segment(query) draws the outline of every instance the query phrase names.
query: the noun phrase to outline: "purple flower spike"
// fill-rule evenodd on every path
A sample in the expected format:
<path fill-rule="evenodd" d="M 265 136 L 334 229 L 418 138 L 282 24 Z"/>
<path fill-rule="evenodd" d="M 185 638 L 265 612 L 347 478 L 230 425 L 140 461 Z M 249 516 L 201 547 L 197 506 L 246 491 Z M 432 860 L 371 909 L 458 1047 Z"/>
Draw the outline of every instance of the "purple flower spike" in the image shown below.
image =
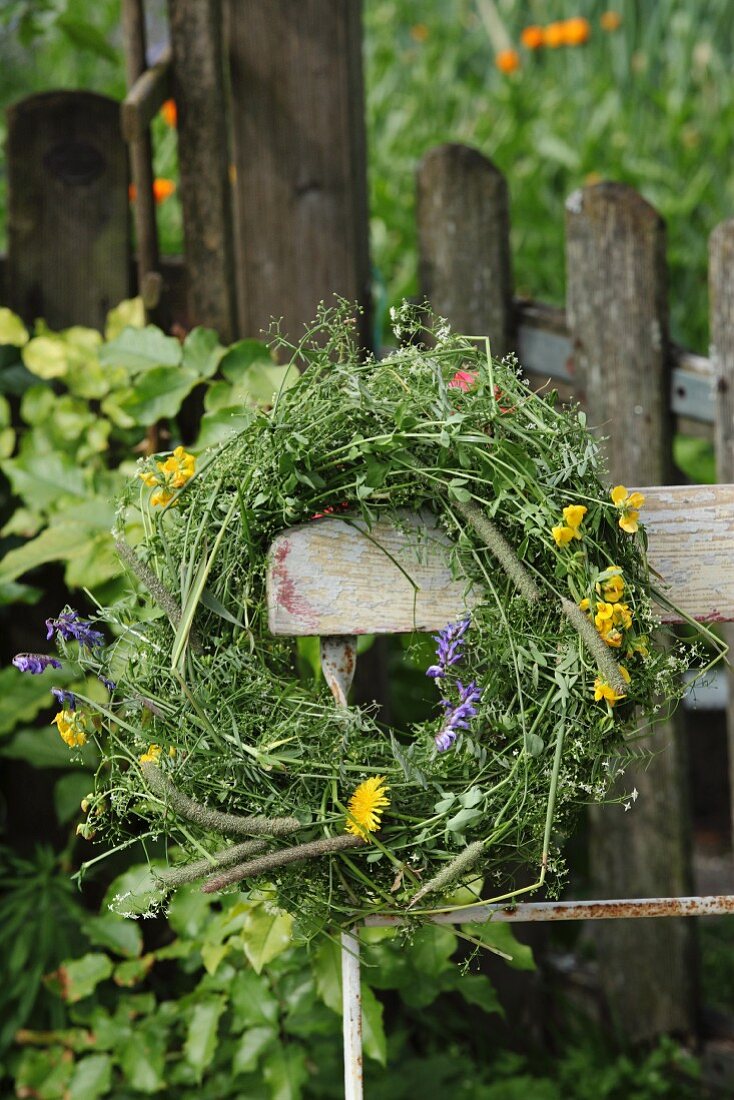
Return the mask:
<path fill-rule="evenodd" d="M 102 674 L 98 674 L 98 679 L 105 687 L 111 695 L 115 691 L 117 686 L 115 682 L 111 680 L 106 678 Z"/>
<path fill-rule="evenodd" d="M 437 751 L 442 752 L 446 751 L 452 746 L 458 735 L 458 730 L 465 730 L 469 728 L 469 720 L 475 716 L 477 712 L 476 704 L 481 697 L 481 691 L 473 681 L 465 687 L 457 680 L 457 687 L 460 695 L 459 702 L 455 705 L 448 700 L 441 700 L 442 704 L 447 712 L 442 728 L 434 739 Z"/>
<path fill-rule="evenodd" d="M 27 672 L 33 675 L 40 675 L 47 667 L 58 668 L 62 668 L 61 662 L 54 658 L 46 655 L 40 654 L 22 653 L 15 656 L 11 663 L 22 672 Z"/>
<path fill-rule="evenodd" d="M 73 692 L 55 687 L 51 687 L 51 692 L 62 707 L 67 708 L 72 711 L 76 709 L 76 698 Z"/>
<path fill-rule="evenodd" d="M 105 641 L 103 634 L 93 629 L 88 621 L 80 619 L 78 612 L 73 611 L 62 613 L 58 618 L 50 618 L 46 620 L 47 632 L 47 640 L 51 639 L 56 631 L 65 641 L 76 640 L 82 647 L 91 648 L 104 645 Z"/>
<path fill-rule="evenodd" d="M 430 677 L 436 679 L 445 677 L 448 668 L 459 662 L 463 656 L 461 649 L 464 640 L 464 636 L 470 624 L 470 618 L 469 617 L 456 623 L 449 623 L 434 639 L 437 643 L 436 652 L 438 663 L 429 667 L 425 674 Z"/>

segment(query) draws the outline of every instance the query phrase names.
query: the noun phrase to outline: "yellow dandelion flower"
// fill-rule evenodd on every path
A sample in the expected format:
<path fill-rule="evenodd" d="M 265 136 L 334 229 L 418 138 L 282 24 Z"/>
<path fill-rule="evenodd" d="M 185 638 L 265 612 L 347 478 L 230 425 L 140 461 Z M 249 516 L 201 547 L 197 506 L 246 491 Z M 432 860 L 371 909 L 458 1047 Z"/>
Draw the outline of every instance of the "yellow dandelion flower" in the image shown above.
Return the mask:
<path fill-rule="evenodd" d="M 348 805 L 349 819 L 346 825 L 346 831 L 365 840 L 369 840 L 369 834 L 377 831 L 380 827 L 383 810 L 390 805 L 390 801 L 386 794 L 387 789 L 385 776 L 374 776 L 364 781 L 356 788 L 349 801 Z"/>

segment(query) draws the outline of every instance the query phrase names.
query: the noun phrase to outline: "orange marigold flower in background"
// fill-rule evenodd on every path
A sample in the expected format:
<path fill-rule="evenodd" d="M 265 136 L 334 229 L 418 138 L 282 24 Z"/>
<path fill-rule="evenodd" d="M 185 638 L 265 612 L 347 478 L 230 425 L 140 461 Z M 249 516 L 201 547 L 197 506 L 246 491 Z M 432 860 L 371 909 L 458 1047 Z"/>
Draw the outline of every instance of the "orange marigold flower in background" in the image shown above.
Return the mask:
<path fill-rule="evenodd" d="M 171 128 L 177 128 L 177 108 L 175 100 L 169 97 L 162 105 L 161 110 L 161 114 L 166 124 Z"/>
<path fill-rule="evenodd" d="M 410 28 L 410 35 L 413 40 L 419 43 L 425 42 L 428 38 L 430 34 L 430 31 L 428 27 L 425 23 L 417 23 Z"/>
<path fill-rule="evenodd" d="M 175 193 L 176 185 L 174 181 L 166 178 L 156 178 L 153 183 L 153 192 L 156 203 L 160 204 Z M 130 202 L 135 202 L 137 198 L 137 189 L 135 183 L 130 183 L 128 190 L 128 197 Z"/>
<path fill-rule="evenodd" d="M 564 44 L 570 46 L 576 46 L 581 45 L 587 42 L 591 33 L 591 28 L 588 20 L 582 17 L 575 17 L 565 21 L 563 25 L 563 32 Z"/>
<path fill-rule="evenodd" d="M 622 21 L 622 17 L 619 12 L 612 10 L 608 10 L 601 14 L 599 22 L 602 30 L 609 32 L 616 31 L 621 25 Z"/>
<path fill-rule="evenodd" d="M 545 27 L 543 40 L 546 47 L 553 49 L 558 48 L 566 44 L 566 23 L 561 21 L 557 21 L 549 24 Z"/>
<path fill-rule="evenodd" d="M 535 50 L 543 46 L 544 42 L 544 33 L 543 28 L 537 25 L 529 25 L 522 30 L 520 38 L 523 46 L 530 50 Z"/>
<path fill-rule="evenodd" d="M 496 54 L 495 61 L 497 67 L 503 74 L 510 74 L 516 71 L 520 68 L 520 60 L 518 52 L 513 49 L 506 49 L 500 51 Z"/>

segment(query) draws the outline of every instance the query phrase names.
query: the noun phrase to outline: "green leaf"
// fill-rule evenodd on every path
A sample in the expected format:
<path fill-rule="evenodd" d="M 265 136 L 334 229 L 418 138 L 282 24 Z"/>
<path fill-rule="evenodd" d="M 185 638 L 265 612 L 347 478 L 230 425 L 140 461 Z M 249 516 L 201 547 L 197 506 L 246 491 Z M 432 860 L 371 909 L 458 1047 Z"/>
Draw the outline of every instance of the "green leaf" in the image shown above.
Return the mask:
<path fill-rule="evenodd" d="M 230 987 L 230 1001 L 234 1016 L 232 1026 L 233 1031 L 254 1027 L 267 1027 L 276 1025 L 279 1017 L 279 1006 L 266 981 L 250 970 L 241 970 L 236 973 Z"/>
<path fill-rule="evenodd" d="M 463 998 L 467 1003 L 477 1007 L 489 1014 L 498 1014 L 504 1016 L 504 1011 L 494 987 L 486 975 L 466 975 L 458 974 L 456 982 L 452 986 Z"/>
<path fill-rule="evenodd" d="M 64 377 L 68 371 L 69 361 L 69 354 L 67 344 L 60 335 L 56 334 L 34 337 L 24 347 L 22 353 L 23 363 L 31 373 L 45 380 Z"/>
<path fill-rule="evenodd" d="M 89 743 L 80 748 L 70 749 L 63 741 L 55 728 L 32 728 L 19 730 L 8 743 L 4 744 L 0 750 L 0 755 L 7 758 L 25 760 L 36 768 L 78 768 L 80 763 L 88 767 L 94 767 L 98 761 L 97 751 L 94 745 Z"/>
<path fill-rule="evenodd" d="M 271 1027 L 253 1027 L 244 1032 L 235 1050 L 232 1062 L 232 1074 L 255 1072 L 263 1052 L 278 1039 L 277 1032 Z"/>
<path fill-rule="evenodd" d="M 475 938 L 490 947 L 495 948 L 509 956 L 508 964 L 515 969 L 522 970 L 536 970 L 532 948 L 518 941 L 509 923 L 497 922 L 490 920 L 486 922 L 463 925 L 464 929 Z"/>
<path fill-rule="evenodd" d="M 263 1075 L 271 1090 L 271 1100 L 300 1100 L 302 1092 L 301 1086 L 308 1080 L 308 1071 L 306 1067 L 306 1052 L 302 1046 L 291 1043 L 278 1043 L 269 1053 L 263 1067 Z"/>
<path fill-rule="evenodd" d="M 64 1046 L 52 1045 L 43 1050 L 24 1050 L 14 1070 L 15 1096 L 33 1097 L 39 1100 L 55 1100 L 63 1096 L 74 1068 L 73 1063 L 65 1053 Z"/>
<path fill-rule="evenodd" d="M 29 336 L 28 331 L 20 318 L 7 307 L 0 307 L 0 345 L 10 345 L 18 347 L 22 347 L 28 342 Z"/>
<path fill-rule="evenodd" d="M 187 334 L 183 347 L 183 368 L 190 370 L 200 378 L 209 378 L 215 373 L 222 359 L 227 353 L 227 349 L 220 345 L 217 333 L 213 330 L 198 326 Z"/>
<path fill-rule="evenodd" d="M 39 675 L 33 675 L 22 673 L 13 666 L 0 669 L 0 735 L 9 733 L 18 725 L 32 721 L 43 710 L 50 710 L 53 704 L 53 698 L 50 693 L 51 686 L 65 686 L 76 678 L 76 674 L 66 669 L 47 669 Z M 40 648 L 45 648 L 45 639 L 39 639 Z"/>
<path fill-rule="evenodd" d="M 205 406 L 208 411 L 217 411 L 229 407 L 248 405 L 256 407 L 270 405 L 281 388 L 288 388 L 298 381 L 299 375 L 296 367 L 275 365 L 268 351 L 258 341 L 246 340 L 234 345 L 223 358 L 220 365 L 222 374 L 227 381 L 216 383 L 210 387 L 205 400 Z"/>
<path fill-rule="evenodd" d="M 7 553 L 0 566 L 0 584 L 14 580 L 33 569 L 52 561 L 67 560 L 82 553 L 86 548 L 86 542 L 79 539 L 79 527 L 72 522 L 52 526 L 45 529 L 37 537 Z"/>
<path fill-rule="evenodd" d="M 66 1100 L 97 1100 L 101 1097 L 108 1095 L 111 1084 L 111 1077 L 112 1065 L 110 1056 L 106 1054 L 92 1054 L 81 1059 L 77 1062 L 65 1096 Z"/>
<path fill-rule="evenodd" d="M 133 1032 L 121 1043 L 116 1052 L 127 1083 L 132 1089 L 148 1094 L 160 1091 L 166 1085 L 165 1057 L 166 1053 L 166 1028 L 159 1018 L 136 1021 Z"/>
<path fill-rule="evenodd" d="M 46 384 L 38 383 L 29 387 L 23 395 L 20 407 L 21 417 L 26 423 L 32 426 L 45 423 L 52 414 L 57 399 L 52 388 Z"/>
<path fill-rule="evenodd" d="M 542 755 L 545 747 L 544 741 L 536 734 L 529 732 L 525 734 L 525 745 L 528 756 L 534 758 Z"/>
<path fill-rule="evenodd" d="M 118 63 L 118 52 L 106 39 L 99 29 L 91 23 L 65 12 L 56 17 L 56 25 L 66 36 L 73 45 L 80 49 L 89 51 L 113 63 Z"/>
<path fill-rule="evenodd" d="M 174 417 L 179 411 L 184 400 L 200 380 L 194 372 L 181 367 L 155 366 L 146 372 L 137 382 L 134 388 L 130 388 L 118 396 L 117 403 L 119 408 L 134 424 L 148 426 L 163 418 Z"/>
<path fill-rule="evenodd" d="M 174 932 L 181 936 L 189 938 L 197 938 L 202 936 L 211 918 L 211 899 L 204 895 L 197 886 L 190 886 L 179 890 L 172 897 L 168 914 L 168 920 Z"/>
<path fill-rule="evenodd" d="M 156 957 L 153 953 L 149 953 L 139 958 L 128 959 L 116 965 L 113 974 L 113 979 L 116 985 L 125 988 L 130 988 L 140 983 L 146 978 L 152 967 Z"/>
<path fill-rule="evenodd" d="M 92 944 L 127 958 L 135 958 L 141 954 L 143 944 L 142 935 L 139 925 L 134 921 L 108 911 L 98 915 L 92 915 L 86 918 L 83 924 L 83 931 Z"/>
<path fill-rule="evenodd" d="M 196 451 L 215 446 L 225 441 L 235 433 L 241 432 L 252 421 L 252 414 L 250 410 L 237 406 L 227 406 L 215 412 L 205 412 L 201 419 L 199 429 L 199 434 L 192 448 Z"/>
<path fill-rule="evenodd" d="M 15 494 L 24 498 L 25 502 L 36 510 L 54 508 L 66 502 L 86 497 L 86 478 L 84 472 L 71 457 L 62 453 L 41 454 L 23 450 L 19 456 L 2 462 L 2 470 L 10 481 Z"/>
<path fill-rule="evenodd" d="M 334 940 L 324 937 L 314 954 L 312 964 L 315 980 L 317 993 L 325 1005 L 338 1015 L 342 1015 L 341 953 L 339 944 Z"/>
<path fill-rule="evenodd" d="M 242 943 L 246 955 L 256 972 L 259 975 L 265 965 L 290 946 L 293 921 L 291 914 L 266 911 L 265 905 L 258 905 L 247 914 L 241 934 Z"/>
<path fill-rule="evenodd" d="M 145 326 L 145 308 L 141 297 L 136 297 L 131 299 L 123 300 L 107 314 L 105 330 L 105 341 L 111 342 L 117 339 L 126 327 L 141 329 Z"/>
<path fill-rule="evenodd" d="M 221 373 L 230 382 L 238 381 L 244 372 L 254 364 L 258 363 L 270 366 L 274 365 L 273 357 L 267 345 L 260 341 L 251 338 L 238 341 L 229 348 L 221 364 Z"/>
<path fill-rule="evenodd" d="M 112 882 L 108 888 L 101 908 L 124 917 L 145 915 L 157 911 L 165 896 L 158 885 L 151 869 L 146 865 L 139 865 L 130 868 Z"/>
<path fill-rule="evenodd" d="M 113 965 L 107 954 L 93 952 L 88 953 L 77 959 L 65 961 L 54 975 L 50 976 L 57 982 L 62 998 L 69 1003 L 76 1003 L 92 993 L 98 984 L 111 976 Z"/>
<path fill-rule="evenodd" d="M 99 351 L 99 360 L 104 365 L 112 367 L 122 367 L 134 374 L 164 366 L 175 367 L 182 363 L 182 346 L 176 338 L 167 336 L 158 328 L 152 325 L 141 328 L 125 327 L 117 338 L 104 345 Z"/>
<path fill-rule="evenodd" d="M 200 1081 L 204 1070 L 210 1065 L 216 1051 L 219 1020 L 226 1006 L 225 997 L 200 1001 L 196 1004 L 189 1024 L 184 1050 L 186 1060 L 196 1071 Z"/>
<path fill-rule="evenodd" d="M 385 1067 L 387 1060 L 387 1045 L 383 1022 L 383 1005 L 377 998 L 369 986 L 362 984 L 361 995 L 363 1027 L 363 1037 L 364 1053 Z"/>
<path fill-rule="evenodd" d="M 92 781 L 90 774 L 84 771 L 75 770 L 57 780 L 54 789 L 54 806 L 57 818 L 60 824 L 65 824 L 81 813 L 80 805 L 81 801 L 89 791 Z M 97 944 L 101 946 L 108 946 L 104 944 Z"/>

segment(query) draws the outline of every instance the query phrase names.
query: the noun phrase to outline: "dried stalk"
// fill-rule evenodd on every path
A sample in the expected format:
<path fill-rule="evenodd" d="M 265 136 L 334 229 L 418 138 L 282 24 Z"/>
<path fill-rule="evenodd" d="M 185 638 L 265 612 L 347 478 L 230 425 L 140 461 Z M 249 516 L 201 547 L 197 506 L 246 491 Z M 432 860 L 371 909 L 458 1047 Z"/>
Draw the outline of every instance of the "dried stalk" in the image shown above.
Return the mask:
<path fill-rule="evenodd" d="M 241 864 L 221 875 L 215 875 L 208 878 L 202 887 L 202 892 L 211 893 L 218 891 L 245 878 L 258 876 L 285 865 L 360 846 L 365 843 L 361 838 L 350 835 L 334 836 L 284 849 Z"/>
<path fill-rule="evenodd" d="M 198 803 L 177 789 L 157 765 L 151 762 L 142 763 L 143 774 L 151 789 L 158 795 L 166 799 L 179 816 L 196 824 L 202 828 L 226 834 L 257 836 L 283 836 L 296 831 L 302 826 L 296 817 L 268 818 L 264 816 L 243 817 L 238 815 L 223 813 Z"/>
<path fill-rule="evenodd" d="M 174 629 L 178 628 L 181 618 L 181 608 L 173 595 L 148 565 L 141 561 L 133 549 L 123 539 L 117 539 L 115 543 L 115 548 L 120 558 L 136 576 L 156 602 L 166 612 Z M 189 635 L 190 642 L 195 652 L 199 653 L 203 652 L 203 646 L 193 627 Z"/>
<path fill-rule="evenodd" d="M 531 603 L 540 599 L 540 592 L 530 574 L 522 564 L 511 546 L 495 526 L 472 501 L 464 502 L 452 502 L 452 507 L 456 508 L 471 525 L 487 546 L 520 593 Z"/>
<path fill-rule="evenodd" d="M 431 893 L 439 891 L 456 881 L 461 875 L 469 870 L 477 861 L 483 852 L 484 846 L 483 841 L 477 841 L 468 846 L 452 860 L 430 880 L 422 886 L 410 901 L 408 908 L 414 906 L 424 897 Z"/>
<path fill-rule="evenodd" d="M 589 651 L 596 661 L 599 670 L 609 685 L 620 695 L 626 695 L 628 688 L 610 651 L 594 626 L 576 604 L 566 598 L 561 598 L 560 602 L 563 613 L 578 633 Z"/>
<path fill-rule="evenodd" d="M 213 854 L 211 859 L 202 859 L 176 867 L 168 868 L 163 870 L 155 869 L 154 874 L 164 888 L 169 889 L 174 889 L 203 877 L 217 868 L 229 867 L 249 857 L 257 855 L 264 851 L 267 847 L 267 842 L 263 840 L 250 840 L 227 848 Z"/>

